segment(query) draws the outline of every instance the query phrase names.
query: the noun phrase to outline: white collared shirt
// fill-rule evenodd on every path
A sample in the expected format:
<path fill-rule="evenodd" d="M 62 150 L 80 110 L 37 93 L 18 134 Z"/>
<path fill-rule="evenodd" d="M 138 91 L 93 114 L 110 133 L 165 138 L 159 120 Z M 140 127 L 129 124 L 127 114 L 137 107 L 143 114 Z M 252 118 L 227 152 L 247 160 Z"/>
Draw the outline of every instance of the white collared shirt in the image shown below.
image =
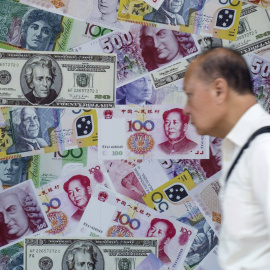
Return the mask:
<path fill-rule="evenodd" d="M 220 234 L 219 255 L 219 261 L 222 268 L 228 270 L 270 270 L 270 133 L 260 135 L 253 140 L 248 148 L 246 149 L 232 172 L 228 181 L 225 185 L 225 177 L 242 146 L 246 143 L 248 139 L 255 131 L 264 126 L 270 126 L 270 117 L 258 103 L 249 109 L 241 118 L 225 138 L 222 143 L 222 158 L 223 168 L 221 180 L 221 188 L 220 195 L 222 210 L 222 225 Z"/>

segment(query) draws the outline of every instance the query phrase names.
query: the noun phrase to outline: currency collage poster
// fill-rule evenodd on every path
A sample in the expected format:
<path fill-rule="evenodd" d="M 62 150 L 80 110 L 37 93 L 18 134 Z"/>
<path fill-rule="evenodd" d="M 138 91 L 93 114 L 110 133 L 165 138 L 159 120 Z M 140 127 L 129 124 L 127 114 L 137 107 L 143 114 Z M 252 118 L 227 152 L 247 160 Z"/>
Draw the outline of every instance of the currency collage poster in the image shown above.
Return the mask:
<path fill-rule="evenodd" d="M 252 79 L 254 95 L 261 106 L 270 114 L 270 8 L 269 1 L 231 0 L 18 0 L 0 0 L 0 270 L 187 270 L 222 270 L 218 257 L 220 232 L 222 227 L 222 212 L 220 200 L 222 159 L 222 138 L 202 135 L 195 127 L 196 122 L 186 110 L 188 97 L 184 83 L 187 68 L 200 55 L 213 48 L 222 47 L 234 50 L 243 56 L 248 65 Z"/>

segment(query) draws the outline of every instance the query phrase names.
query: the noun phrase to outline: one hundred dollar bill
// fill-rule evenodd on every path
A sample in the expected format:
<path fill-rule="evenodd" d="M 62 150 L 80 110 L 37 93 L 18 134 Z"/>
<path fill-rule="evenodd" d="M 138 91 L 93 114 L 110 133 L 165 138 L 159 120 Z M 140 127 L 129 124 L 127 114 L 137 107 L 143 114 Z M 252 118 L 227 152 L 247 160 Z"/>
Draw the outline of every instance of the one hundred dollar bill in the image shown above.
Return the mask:
<path fill-rule="evenodd" d="M 165 0 L 158 10 L 154 9 L 142 0 L 121 0 L 120 2 L 117 20 L 153 26 L 159 28 L 164 28 L 184 32 L 205 35 L 230 40 L 235 40 L 237 36 L 237 32 L 242 4 L 242 2 L 238 0 L 217 1 L 213 0 L 207 1 L 173 1 Z"/>
<path fill-rule="evenodd" d="M 116 88 L 116 105 L 120 108 L 124 105 L 138 105 L 142 106 L 147 105 L 175 105 L 184 106 L 186 103 L 186 95 L 183 89 L 183 80 L 181 80 L 181 76 L 177 76 L 176 80 L 173 74 L 172 80 L 175 79 L 175 83 L 172 81 L 168 82 L 168 75 L 164 75 L 162 79 L 154 77 L 154 84 L 151 79 L 156 74 L 155 72 L 151 74 L 151 77 L 148 75 L 135 80 L 120 87 Z M 155 87 L 160 83 L 156 81 L 164 81 L 164 76 L 166 76 L 164 86 L 159 88 L 155 90 Z M 172 72 L 176 72 L 175 68 Z M 184 76 L 184 72 L 181 74 Z M 161 73 L 160 76 L 161 77 L 163 73 Z"/>
<path fill-rule="evenodd" d="M 158 247 L 157 239 L 152 239 L 140 237 L 132 238 L 82 238 L 78 237 L 62 238 L 55 238 L 41 237 L 35 238 L 27 237 L 25 240 L 25 246 L 24 250 L 25 258 L 25 270 L 40 269 L 60 269 L 64 270 L 73 269 L 93 269 L 104 270 L 127 269 L 134 269 L 150 254 L 158 255 Z M 75 268 L 72 267 L 74 264 Z"/>
<path fill-rule="evenodd" d="M 28 179 L 32 179 L 36 188 L 40 187 L 50 182 L 58 179 L 74 171 L 77 171 L 83 168 L 87 168 L 92 176 L 96 179 L 100 180 L 106 178 L 107 180 L 110 178 L 107 173 L 102 161 L 98 159 L 98 150 L 97 146 L 89 146 L 91 147 L 78 148 L 39 155 L 35 155 L 31 157 L 24 157 L 12 159 L 0 160 L 0 183 L 3 187 L 4 190 L 27 180 Z"/>
<path fill-rule="evenodd" d="M 88 53 L 117 53 L 118 60 L 117 67 L 117 85 L 120 86 L 141 77 L 151 71 L 164 68 L 185 58 L 193 56 L 198 54 L 200 50 L 194 36 L 190 34 L 181 32 L 163 29 L 161 30 L 145 25 L 127 24 L 128 26 L 127 30 L 120 32 L 114 32 L 107 35 L 74 48 L 74 51 L 79 53 L 83 52 Z"/>
<path fill-rule="evenodd" d="M 158 212 L 127 197 L 122 196 L 121 194 L 115 193 L 108 189 L 99 185 L 94 191 L 81 220 L 75 231 L 79 236 L 92 237 L 98 236 L 103 237 L 159 237 L 159 251 L 158 258 L 170 269 L 178 269 L 182 263 L 193 240 L 197 230 L 172 218 Z M 166 241 L 164 241 L 164 234 L 167 236 Z"/>
<path fill-rule="evenodd" d="M 197 134 L 194 126 L 189 121 L 189 117 L 183 113 L 183 109 L 176 106 L 147 106 L 141 107 L 136 107 L 125 106 L 120 109 L 110 110 L 98 110 L 99 124 L 99 157 L 102 159 L 132 159 L 136 158 L 140 159 L 147 158 L 161 159 L 170 158 L 183 158 L 188 159 L 192 158 L 201 159 L 209 157 L 209 136 L 201 136 Z"/>
<path fill-rule="evenodd" d="M 255 5 L 247 4 L 243 6 L 241 13 L 236 41 L 232 42 L 227 40 L 223 40 L 223 46 L 233 49 L 237 51 L 242 54 L 246 54 L 251 52 L 255 52 L 264 48 L 270 45 L 270 19 L 268 11 Z"/>
<path fill-rule="evenodd" d="M 89 108 L 106 107 L 114 107 L 115 99 L 116 58 L 116 55 L 59 53 L 29 52 L 14 51 L 10 52 L 2 52 L 0 62 L 0 104 L 7 106 L 40 106 L 63 107 L 85 107 Z"/>
<path fill-rule="evenodd" d="M 0 36 L 0 41 L 19 47 L 31 50 L 42 51 L 68 51 L 75 46 L 77 46 L 103 35 L 112 31 L 112 30 L 102 27 L 96 24 L 84 22 L 71 18 L 21 4 L 15 1 L 9 0 L 2 0 L 0 3 L 0 25 L 1 29 Z M 42 28 L 42 35 L 39 34 Z M 45 29 L 48 32 L 44 32 Z"/>
<path fill-rule="evenodd" d="M 22 107 L 12 108 L 8 107 L 1 110 L 5 118 L 7 125 L 0 127 L 1 137 L 0 156 L 1 160 L 6 159 L 18 158 L 26 156 L 38 155 L 40 154 L 59 151 L 61 152 L 65 150 L 96 145 L 98 140 L 97 131 L 98 131 L 96 110 L 66 109 L 40 108 Z"/>
<path fill-rule="evenodd" d="M 188 253 L 184 263 L 185 269 L 190 270 L 196 267 L 218 243 L 218 239 L 213 230 L 190 195 L 190 190 L 196 189 L 195 184 L 187 171 L 185 171 L 176 178 L 169 181 L 159 187 L 146 195 L 143 198 L 148 206 L 158 211 L 176 219 L 197 229 L 198 230 L 197 235 Z M 199 238 L 201 242 L 197 242 Z"/>
<path fill-rule="evenodd" d="M 92 194 L 96 188 L 96 184 L 100 184 L 109 187 L 106 179 L 95 179 L 91 173 L 92 170 L 82 169 L 80 170 L 71 172 L 71 173 L 38 188 L 37 192 L 51 224 L 51 229 L 44 232 L 48 236 L 65 236 L 74 233 L 75 230 L 78 224 L 81 219 L 87 205 L 91 199 Z"/>
<path fill-rule="evenodd" d="M 32 180 L 28 180 L 16 186 L 4 191 L 0 193 L 0 212 L 1 216 L 0 223 L 0 249 L 8 247 L 23 240 L 24 236 L 37 235 L 43 234 L 45 230 L 51 229 L 51 226 L 46 214 L 41 204 L 41 202 L 37 194 L 34 186 Z M 31 204 L 27 208 L 27 202 L 30 197 L 31 199 Z M 38 216 L 38 219 L 35 218 L 35 215 Z"/>

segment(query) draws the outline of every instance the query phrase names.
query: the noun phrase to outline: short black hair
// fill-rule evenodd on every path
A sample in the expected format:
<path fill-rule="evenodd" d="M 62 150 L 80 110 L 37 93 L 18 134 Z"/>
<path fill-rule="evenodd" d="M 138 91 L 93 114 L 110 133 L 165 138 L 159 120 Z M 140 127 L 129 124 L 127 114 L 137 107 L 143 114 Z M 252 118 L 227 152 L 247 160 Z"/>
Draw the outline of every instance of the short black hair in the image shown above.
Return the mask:
<path fill-rule="evenodd" d="M 184 124 L 188 124 L 188 123 L 190 119 L 189 115 L 185 115 L 182 109 L 178 108 L 174 108 L 166 111 L 165 110 L 162 116 L 164 121 L 165 122 L 169 114 L 174 112 L 179 114 L 180 116 L 181 123 L 184 125 Z"/>
<path fill-rule="evenodd" d="M 64 183 L 63 187 L 65 191 L 65 192 L 69 193 L 68 192 L 69 183 L 73 181 L 74 180 L 79 180 L 81 184 L 81 185 L 85 187 L 85 190 L 89 185 L 90 187 L 91 182 L 90 184 L 90 179 L 86 176 L 82 175 L 78 174 L 80 175 L 75 175 L 69 179 L 69 180 Z"/>
<path fill-rule="evenodd" d="M 222 78 L 226 80 L 229 87 L 233 89 L 236 92 L 241 95 L 248 94 L 253 94 L 253 85 L 248 65 L 242 56 L 237 52 L 231 49 L 225 48 L 214 48 L 204 52 L 197 57 L 199 70 L 198 74 L 201 79 L 207 82 L 211 82 L 218 78 Z"/>
<path fill-rule="evenodd" d="M 156 224 L 156 223 L 161 222 L 165 223 L 168 227 L 168 228 L 166 232 L 166 237 L 169 237 L 171 239 L 175 236 L 176 232 L 176 230 L 172 222 L 169 221 L 169 220 L 157 218 L 155 218 L 151 220 L 150 228 Z"/>

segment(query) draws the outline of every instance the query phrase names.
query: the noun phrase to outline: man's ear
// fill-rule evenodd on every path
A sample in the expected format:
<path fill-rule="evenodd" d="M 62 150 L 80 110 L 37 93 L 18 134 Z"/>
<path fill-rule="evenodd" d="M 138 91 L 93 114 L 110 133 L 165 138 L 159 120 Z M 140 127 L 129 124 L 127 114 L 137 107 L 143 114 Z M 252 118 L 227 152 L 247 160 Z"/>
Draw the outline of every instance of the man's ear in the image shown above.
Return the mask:
<path fill-rule="evenodd" d="M 218 104 L 219 104 L 223 103 L 226 98 L 228 94 L 229 88 L 228 84 L 226 80 L 222 78 L 218 78 L 214 80 L 212 84 L 214 92 L 215 97 Z"/>
<path fill-rule="evenodd" d="M 171 238 L 169 237 L 167 237 L 164 243 L 164 246 L 168 244 L 170 242 Z"/>
<path fill-rule="evenodd" d="M 88 194 L 91 194 L 92 193 L 91 186 L 87 186 L 87 190 Z"/>
<path fill-rule="evenodd" d="M 185 123 L 183 129 L 183 130 L 185 133 L 188 128 L 188 123 Z"/>

